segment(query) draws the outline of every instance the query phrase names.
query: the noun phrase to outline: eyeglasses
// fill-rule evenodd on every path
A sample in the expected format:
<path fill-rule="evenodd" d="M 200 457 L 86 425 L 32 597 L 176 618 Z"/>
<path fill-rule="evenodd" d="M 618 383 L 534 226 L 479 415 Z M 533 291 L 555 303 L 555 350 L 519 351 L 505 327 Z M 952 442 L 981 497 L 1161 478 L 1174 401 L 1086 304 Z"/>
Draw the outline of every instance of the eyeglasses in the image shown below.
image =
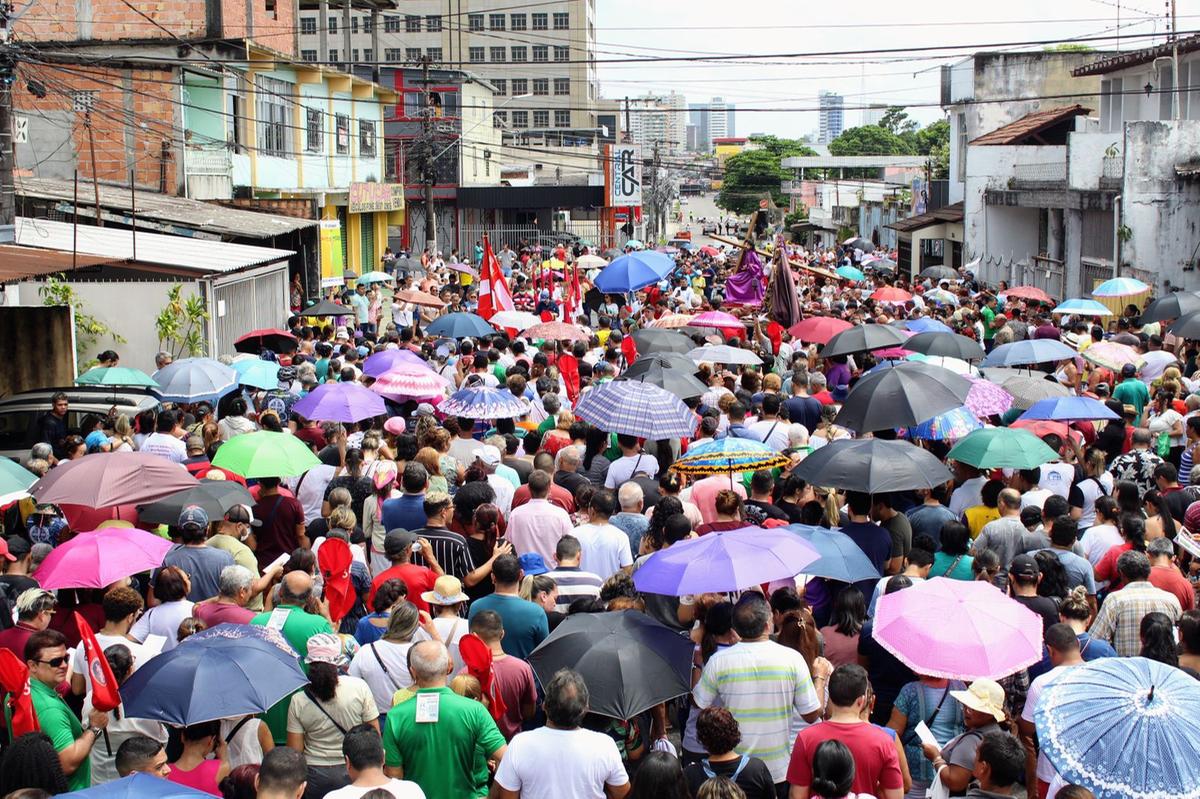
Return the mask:
<path fill-rule="evenodd" d="M 61 656 L 47 660 L 38 660 L 36 662 L 51 666 L 51 667 L 56 668 L 60 667 L 68 661 L 68 656 Z"/>

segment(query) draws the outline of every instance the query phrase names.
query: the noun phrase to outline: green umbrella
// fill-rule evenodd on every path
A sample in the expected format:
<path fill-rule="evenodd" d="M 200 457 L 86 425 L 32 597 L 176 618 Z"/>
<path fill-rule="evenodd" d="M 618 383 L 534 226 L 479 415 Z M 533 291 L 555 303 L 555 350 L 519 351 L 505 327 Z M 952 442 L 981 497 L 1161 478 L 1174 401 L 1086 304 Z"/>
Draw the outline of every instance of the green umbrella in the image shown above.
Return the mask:
<path fill-rule="evenodd" d="M 1018 469 L 1029 469 L 1055 460 L 1059 456 L 1038 437 L 1027 430 L 1014 428 L 984 428 L 970 433 L 948 452 L 947 459 L 954 460 L 980 468 L 993 468 L 1004 467 Z"/>
<path fill-rule="evenodd" d="M 137 369 L 117 366 L 118 367 L 100 367 L 94 368 L 80 375 L 75 381 L 77 385 L 126 386 L 141 386 L 158 388 L 159 384 L 147 374 Z"/>
<path fill-rule="evenodd" d="M 284 477 L 299 476 L 321 462 L 302 441 L 292 435 L 268 431 L 259 431 L 235 436 L 220 446 L 211 465 L 228 470 L 245 478 Z"/>
<path fill-rule="evenodd" d="M 6 502 L 28 493 L 29 487 L 37 480 L 37 476 L 8 458 L 0 457 L 0 502 Z"/>

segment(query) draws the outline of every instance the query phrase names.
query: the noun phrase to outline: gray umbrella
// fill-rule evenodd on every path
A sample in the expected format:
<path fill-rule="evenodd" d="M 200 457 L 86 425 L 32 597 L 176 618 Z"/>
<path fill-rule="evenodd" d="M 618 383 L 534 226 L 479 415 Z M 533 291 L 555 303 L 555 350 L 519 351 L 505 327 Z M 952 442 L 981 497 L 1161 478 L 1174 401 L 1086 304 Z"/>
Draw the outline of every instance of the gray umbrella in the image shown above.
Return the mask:
<path fill-rule="evenodd" d="M 922 278 L 926 278 L 934 280 L 956 280 L 960 277 L 956 270 L 942 265 L 935 265 L 922 270 L 919 275 Z"/>
<path fill-rule="evenodd" d="M 945 368 L 919 362 L 906 362 L 889 369 L 884 369 L 861 378 L 849 392 L 834 423 L 859 432 L 900 428 L 915 425 L 963 405 L 971 388 L 970 380 Z"/>
<path fill-rule="evenodd" d="M 709 388 L 691 373 L 667 366 L 657 362 L 641 362 L 647 364 L 635 370 L 639 366 L 638 362 L 616 380 L 627 380 L 646 383 L 657 386 L 682 399 L 701 397 Z"/>
<path fill-rule="evenodd" d="M 1200 292 L 1176 292 L 1155 300 L 1146 307 L 1138 322 L 1139 326 L 1168 319 L 1178 319 L 1196 312 L 1200 310 Z"/>
<path fill-rule="evenodd" d="M 686 336 L 671 330 L 652 328 L 637 331 L 632 334 L 639 354 L 670 352 L 685 355 L 696 347 L 694 342 Z"/>
<path fill-rule="evenodd" d="M 155 502 L 137 507 L 139 521 L 156 524 L 176 525 L 183 509 L 190 505 L 199 505 L 207 512 L 211 520 L 219 520 L 232 506 L 241 504 L 253 507 L 254 499 L 245 487 L 233 481 L 217 481 L 203 480 L 199 485 L 177 492 Z"/>
<path fill-rule="evenodd" d="M 853 327 L 833 336 L 821 350 L 821 357 L 831 357 L 853 354 L 905 345 L 908 338 L 896 328 L 886 325 L 871 323 Z"/>
<path fill-rule="evenodd" d="M 916 334 L 907 340 L 903 345 L 905 349 L 931 356 L 953 357 L 968 361 L 983 359 L 985 354 L 984 349 L 974 340 L 958 334 L 935 331 Z"/>
<path fill-rule="evenodd" d="M 1031 375 L 1021 375 L 1009 377 L 1001 383 L 1001 387 L 1014 397 L 1014 407 L 1026 410 L 1039 400 L 1052 398 L 1069 396 L 1070 392 L 1067 388 L 1056 381 L 1047 378 L 1039 372 Z"/>
<path fill-rule="evenodd" d="M 672 352 L 659 352 L 639 356 L 628 368 L 625 374 L 632 376 L 642 373 L 647 369 L 654 365 L 670 368 L 690 374 L 697 372 L 696 363 L 685 355 Z"/>
<path fill-rule="evenodd" d="M 807 456 L 794 470 L 793 474 L 816 486 L 852 490 L 873 494 L 936 487 L 952 479 L 951 471 L 933 454 L 909 442 L 870 438 L 836 440 Z"/>

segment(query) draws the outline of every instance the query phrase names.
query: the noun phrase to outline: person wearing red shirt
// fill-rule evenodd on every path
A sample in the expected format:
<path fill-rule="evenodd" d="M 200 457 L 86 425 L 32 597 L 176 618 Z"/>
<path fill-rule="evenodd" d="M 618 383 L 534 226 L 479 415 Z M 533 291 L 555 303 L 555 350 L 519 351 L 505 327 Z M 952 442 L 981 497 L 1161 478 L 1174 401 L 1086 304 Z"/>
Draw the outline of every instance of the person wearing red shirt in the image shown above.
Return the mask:
<path fill-rule="evenodd" d="M 16 600 L 17 621 L 14 627 L 0 631 L 0 648 L 9 649 L 24 663 L 25 657 L 24 651 L 26 642 L 36 632 L 47 629 L 56 611 L 57 601 L 54 595 L 48 591 L 40 588 L 31 588 L 21 593 Z"/>
<path fill-rule="evenodd" d="M 1179 600 L 1182 610 L 1186 612 L 1196 607 L 1195 589 L 1174 562 L 1175 546 L 1170 539 L 1163 537 L 1154 539 L 1147 543 L 1147 552 L 1152 566 L 1149 581 L 1152 585 L 1176 596 Z"/>
<path fill-rule="evenodd" d="M 420 610 L 429 611 L 429 604 L 422 598 L 421 594 L 432 590 L 437 577 L 445 573 L 437 561 L 432 547 L 428 541 L 419 538 L 409 532 L 396 530 L 388 533 L 384 540 L 384 554 L 392 565 L 373 578 L 366 605 L 372 608 L 376 592 L 388 579 L 400 579 L 407 587 L 407 598 Z M 420 566 L 410 562 L 414 545 L 419 545 L 421 554 L 429 566 Z"/>

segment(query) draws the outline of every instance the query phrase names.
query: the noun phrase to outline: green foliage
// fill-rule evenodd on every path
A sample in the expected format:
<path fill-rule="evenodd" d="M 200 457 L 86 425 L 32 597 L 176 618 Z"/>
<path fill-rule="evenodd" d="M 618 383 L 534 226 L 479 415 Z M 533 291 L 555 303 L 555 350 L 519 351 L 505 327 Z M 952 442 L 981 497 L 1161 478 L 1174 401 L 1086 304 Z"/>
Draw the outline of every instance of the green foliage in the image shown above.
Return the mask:
<path fill-rule="evenodd" d="M 72 286 L 65 281 L 65 276 L 61 274 L 49 275 L 38 290 L 44 306 L 67 306 L 73 309 L 76 345 L 76 359 L 82 371 L 98 363 L 95 359 L 85 361 L 84 357 L 101 338 L 108 337 L 115 343 L 125 343 L 125 339 L 110 329 L 107 324 L 85 311 L 83 302 Z"/>
<path fill-rule="evenodd" d="M 791 178 L 790 172 L 781 168 L 779 157 L 766 149 L 744 151 L 729 158 L 726 163 L 722 187 L 717 198 L 718 207 L 735 214 L 743 215 L 751 213 L 758 208 L 759 200 L 768 196 L 778 205 L 786 204 L 786 199 L 781 191 L 781 183 Z"/>
<path fill-rule="evenodd" d="M 877 124 L 881 128 L 897 136 L 902 136 L 908 133 L 915 133 L 918 128 L 918 123 L 910 118 L 903 106 L 889 106 L 881 119 Z"/>
<path fill-rule="evenodd" d="M 847 129 L 829 143 L 829 150 L 832 155 L 839 156 L 870 155 L 915 155 L 915 148 L 902 137 L 878 125 L 866 125 Z"/>
<path fill-rule="evenodd" d="M 784 230 L 792 228 L 790 227 L 808 220 L 808 208 L 802 205 L 797 211 L 786 214 L 784 218 Z"/>
<path fill-rule="evenodd" d="M 176 284 L 168 291 L 167 304 L 159 313 L 155 321 L 160 349 L 171 352 L 175 359 L 181 356 L 185 353 L 190 356 L 202 355 L 204 347 L 203 323 L 210 318 L 204 299 L 199 296 L 188 297 L 185 301 L 182 297 L 182 285 Z"/>
<path fill-rule="evenodd" d="M 819 154 L 802 140 L 782 138 L 770 135 L 760 135 L 750 137 L 750 142 L 757 145 L 781 159 L 787 157 L 815 156 Z"/>
<path fill-rule="evenodd" d="M 950 129 L 949 120 L 941 119 L 916 132 L 915 137 L 916 150 L 920 154 L 930 156 L 932 166 L 931 171 L 931 179 L 946 179 L 949 175 L 950 144 L 949 143 Z"/>
<path fill-rule="evenodd" d="M 1050 52 L 1095 52 L 1094 48 L 1088 45 L 1077 43 L 1062 43 L 1045 47 L 1043 51 Z"/>

